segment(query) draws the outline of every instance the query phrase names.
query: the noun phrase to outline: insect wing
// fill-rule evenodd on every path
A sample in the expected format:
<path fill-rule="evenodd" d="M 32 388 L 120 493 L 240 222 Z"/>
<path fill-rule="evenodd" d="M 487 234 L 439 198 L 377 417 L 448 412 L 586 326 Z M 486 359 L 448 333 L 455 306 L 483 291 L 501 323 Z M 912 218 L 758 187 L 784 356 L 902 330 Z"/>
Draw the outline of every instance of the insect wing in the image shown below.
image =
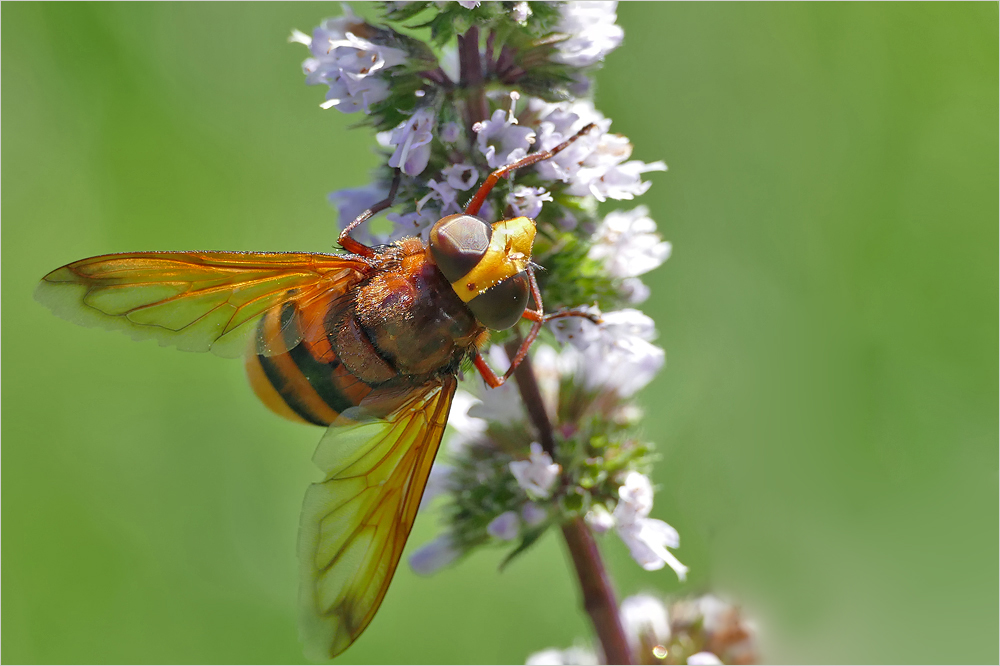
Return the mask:
<path fill-rule="evenodd" d="M 103 255 L 71 263 L 47 274 L 36 288 L 35 297 L 61 317 L 80 324 L 124 331 L 136 340 L 155 339 L 162 346 L 173 346 L 186 351 L 211 351 L 223 357 L 241 356 L 259 318 L 271 307 L 290 301 L 302 306 L 337 292 L 344 293 L 365 275 L 369 265 L 355 258 L 324 254 L 296 253 L 194 252 L 159 252 Z M 268 355 L 273 352 L 271 340 L 258 339 L 257 351 Z"/>
<path fill-rule="evenodd" d="M 440 382 L 404 391 L 376 390 L 357 407 L 348 410 L 328 429 L 313 458 L 326 475 L 325 481 L 311 485 L 306 494 L 300 523 L 299 554 L 301 570 L 300 601 L 303 607 L 302 633 L 310 657 L 327 660 L 344 651 L 368 626 L 385 595 L 411 529 L 445 427 L 456 385 L 455 377 L 447 377 Z"/>

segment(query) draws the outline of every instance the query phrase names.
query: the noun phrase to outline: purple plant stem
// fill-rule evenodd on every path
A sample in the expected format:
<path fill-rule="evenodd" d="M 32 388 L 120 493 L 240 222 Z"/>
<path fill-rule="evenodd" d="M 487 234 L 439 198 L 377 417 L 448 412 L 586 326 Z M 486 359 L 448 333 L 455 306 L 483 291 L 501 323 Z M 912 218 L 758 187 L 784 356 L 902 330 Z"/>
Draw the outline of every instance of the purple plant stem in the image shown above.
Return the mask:
<path fill-rule="evenodd" d="M 590 617 L 608 664 L 632 664 L 633 662 L 619 614 L 615 593 L 590 529 L 580 517 L 562 525 L 562 532 L 579 580 L 584 608 Z M 552 426 L 547 415 L 529 355 L 524 359 L 513 375 L 526 410 L 538 433 L 541 446 L 555 461 L 555 443 Z M 513 358 L 520 344 L 520 336 L 506 345 L 508 357 Z"/>
<path fill-rule="evenodd" d="M 475 142 L 475 134 L 471 127 L 477 122 L 485 120 L 490 116 L 485 95 L 483 67 L 479 49 L 480 34 L 478 26 L 472 26 L 465 34 L 458 36 L 458 49 L 460 68 L 460 85 L 465 94 L 465 112 L 466 128 L 470 135 L 471 141 Z"/>

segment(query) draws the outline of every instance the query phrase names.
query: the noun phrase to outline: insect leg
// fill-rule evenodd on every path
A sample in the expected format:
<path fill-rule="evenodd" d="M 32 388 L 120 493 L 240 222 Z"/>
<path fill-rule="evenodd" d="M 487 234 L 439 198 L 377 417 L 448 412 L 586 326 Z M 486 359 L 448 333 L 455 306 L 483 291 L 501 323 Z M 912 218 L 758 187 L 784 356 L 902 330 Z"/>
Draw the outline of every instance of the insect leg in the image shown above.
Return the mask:
<path fill-rule="evenodd" d="M 470 215 L 476 215 L 479 211 L 486 198 L 500 179 L 507 176 L 511 171 L 534 164 L 552 157 L 566 148 L 579 138 L 593 129 L 596 125 L 592 122 L 564 142 L 549 150 L 530 154 L 511 164 L 500 168 L 491 173 L 477 191 L 466 207 L 465 212 Z"/>
<path fill-rule="evenodd" d="M 397 168 L 387 197 L 364 211 L 349 224 L 340 234 L 338 241 L 343 248 L 353 254 L 368 257 L 374 256 L 374 250 L 354 239 L 349 235 L 352 230 L 381 211 L 393 205 L 394 200 L 401 180 L 401 171 Z"/>
<path fill-rule="evenodd" d="M 473 359 L 473 363 L 489 388 L 496 388 L 504 384 L 505 378 L 498 377 L 479 352 L 477 350 Z"/>

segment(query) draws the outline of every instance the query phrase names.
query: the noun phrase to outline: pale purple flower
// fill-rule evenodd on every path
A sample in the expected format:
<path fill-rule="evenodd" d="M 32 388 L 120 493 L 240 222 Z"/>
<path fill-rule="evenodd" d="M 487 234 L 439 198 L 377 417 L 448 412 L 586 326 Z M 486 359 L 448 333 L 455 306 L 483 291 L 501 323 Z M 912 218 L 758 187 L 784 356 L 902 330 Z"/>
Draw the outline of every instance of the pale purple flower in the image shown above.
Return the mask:
<path fill-rule="evenodd" d="M 557 54 L 555 59 L 559 62 L 576 67 L 585 67 L 601 61 L 605 55 L 620 45 L 624 35 L 622 28 L 615 24 L 617 2 L 578 1 L 564 3 L 560 6 L 561 18 L 556 27 L 556 32 L 568 35 L 568 39 L 556 44 Z"/>
<path fill-rule="evenodd" d="M 671 567 L 681 581 L 685 580 L 688 569 L 667 548 L 679 548 L 679 536 L 675 529 L 665 522 L 647 517 L 653 506 L 653 490 L 649 479 L 640 473 L 633 471 L 628 474 L 623 485 L 619 490 L 620 499 L 613 513 L 618 534 L 629 549 L 632 556 L 643 568 L 649 571 L 661 569 L 665 564 Z"/>
<path fill-rule="evenodd" d="M 462 191 L 468 190 L 474 186 L 479 181 L 479 171 L 473 166 L 468 164 L 461 163 L 454 164 L 442 169 L 441 174 L 445 177 L 447 182 L 452 188 Z"/>
<path fill-rule="evenodd" d="M 444 534 L 420 547 L 410 555 L 408 561 L 411 568 L 415 573 L 422 575 L 431 575 L 452 563 L 457 559 L 461 552 L 457 549 L 451 536 Z"/>
<path fill-rule="evenodd" d="M 518 185 L 514 187 L 512 191 L 506 196 L 506 203 L 510 205 L 513 210 L 515 216 L 524 216 L 532 219 L 536 218 L 541 211 L 543 206 L 543 202 L 549 202 L 553 201 L 551 194 L 543 188 L 540 187 L 536 188 Z"/>
<path fill-rule="evenodd" d="M 428 201 L 434 200 L 440 202 L 441 206 L 442 218 L 450 210 L 458 211 L 456 190 L 449 182 L 443 181 L 440 183 L 433 179 L 429 179 L 426 184 L 429 191 L 427 195 L 419 201 L 417 207 L 419 211 Z"/>
<path fill-rule="evenodd" d="M 518 484 L 530 497 L 542 499 L 548 498 L 561 472 L 561 466 L 553 461 L 550 455 L 544 451 L 538 442 L 533 442 L 530 447 L 531 451 L 529 460 L 520 460 L 509 463 L 509 468 Z"/>
<path fill-rule="evenodd" d="M 585 520 L 594 532 L 602 535 L 614 527 L 614 519 L 611 513 L 602 505 L 596 505 L 590 509 L 585 516 Z"/>
<path fill-rule="evenodd" d="M 337 208 L 339 228 L 343 230 L 359 215 L 364 211 L 387 196 L 388 190 L 376 183 L 360 188 L 350 188 L 334 191 L 328 195 L 329 201 Z M 350 235 L 358 241 L 370 246 L 378 245 L 387 243 L 390 238 L 391 234 L 371 232 L 371 223 L 366 223 L 352 230 Z"/>
<path fill-rule="evenodd" d="M 537 115 L 539 119 L 536 145 L 538 150 L 550 150 L 570 138 L 585 126 L 592 123 L 598 126 L 566 149 L 552 158 L 538 163 L 534 167 L 541 179 L 568 182 L 574 179 L 584 160 L 596 150 L 601 138 L 609 129 L 611 122 L 598 111 L 590 100 L 549 104 L 531 97 L 528 103 L 528 111 Z"/>
<path fill-rule="evenodd" d="M 431 143 L 436 118 L 433 108 L 426 107 L 416 112 L 408 120 L 403 122 L 393 130 L 390 141 L 397 148 L 387 163 L 391 167 L 399 167 L 403 173 L 413 176 L 419 175 L 426 167 L 431 153 Z"/>
<path fill-rule="evenodd" d="M 315 29 L 311 37 L 299 31 L 294 31 L 289 41 L 302 43 L 310 48 L 312 56 L 302 63 L 307 85 L 327 84 L 328 88 L 323 108 L 336 108 L 346 114 L 362 110 L 368 114 L 370 106 L 387 98 L 389 94 L 388 84 L 381 75 L 386 69 L 406 63 L 406 51 L 379 45 L 357 36 L 352 30 L 365 24 L 344 5 L 344 16 L 328 19 Z"/>
<path fill-rule="evenodd" d="M 521 510 L 521 519 L 530 527 L 536 526 L 545 521 L 548 517 L 548 512 L 544 507 L 532 502 L 526 502 Z"/>
<path fill-rule="evenodd" d="M 689 656 L 686 663 L 690 666 L 714 666 L 724 664 L 714 653 L 706 651 L 702 651 Z"/>
<path fill-rule="evenodd" d="M 430 207 L 426 207 L 419 211 L 404 213 L 388 213 L 385 218 L 397 225 L 397 230 L 390 236 L 390 240 L 395 240 L 405 235 L 421 236 L 426 242 L 431 226 L 442 217 L 441 212 Z"/>
<path fill-rule="evenodd" d="M 609 275 L 616 278 L 632 278 L 650 271 L 662 264 L 669 257 L 671 250 L 671 243 L 662 240 L 657 232 L 656 224 L 649 216 L 649 209 L 645 206 L 639 206 L 630 211 L 614 211 L 608 214 L 599 225 L 591 240 L 592 244 L 587 257 L 602 262 Z"/>
<path fill-rule="evenodd" d="M 508 511 L 501 514 L 495 518 L 488 524 L 486 529 L 487 533 L 497 539 L 504 541 L 510 541 L 518 536 L 520 529 L 520 520 L 516 511 Z"/>
<path fill-rule="evenodd" d="M 442 126 L 440 133 L 440 138 L 442 142 L 450 144 L 455 143 L 461 136 L 461 126 L 457 123 L 453 121 L 449 121 Z"/>
<path fill-rule="evenodd" d="M 480 5 L 480 0 L 458 0 L 458 4 L 464 8 L 470 10 L 475 8 Z"/>
<path fill-rule="evenodd" d="M 497 168 L 511 163 L 525 156 L 529 148 L 535 140 L 535 132 L 529 128 L 512 123 L 504 110 L 498 108 L 489 120 L 478 122 L 472 127 L 477 134 L 477 141 L 480 152 L 485 156 L 490 167 Z"/>

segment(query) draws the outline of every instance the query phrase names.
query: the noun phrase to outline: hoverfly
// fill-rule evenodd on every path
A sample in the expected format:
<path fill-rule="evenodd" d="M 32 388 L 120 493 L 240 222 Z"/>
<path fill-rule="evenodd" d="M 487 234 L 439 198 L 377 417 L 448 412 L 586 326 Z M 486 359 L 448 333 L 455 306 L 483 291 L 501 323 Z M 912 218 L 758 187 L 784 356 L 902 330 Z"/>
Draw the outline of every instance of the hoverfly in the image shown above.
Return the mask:
<path fill-rule="evenodd" d="M 188 351 L 211 351 L 222 356 L 244 356 L 251 387 L 268 408 L 288 419 L 327 427 L 313 458 L 326 477 L 306 490 L 298 542 L 303 633 L 309 647 L 326 659 L 347 650 L 371 621 L 385 595 L 408 538 L 426 482 L 444 432 L 461 367 L 470 360 L 490 387 L 499 387 L 521 363 L 544 323 L 560 316 L 591 316 L 571 309 L 545 315 L 531 260 L 535 221 L 523 216 L 490 224 L 476 215 L 494 186 L 513 171 L 552 157 L 594 127 L 590 125 L 551 150 L 534 153 L 489 174 L 461 214 L 446 216 L 432 227 L 428 243 L 413 237 L 371 248 L 350 237 L 350 231 L 393 203 L 401 178 L 397 169 L 388 197 L 359 215 L 339 236 L 339 244 L 351 254 L 220 252 L 150 252 L 103 255 L 74 262 L 47 274 L 36 288 L 36 298 L 60 316 L 77 323 L 124 331 L 135 339 L 150 339 Z M 534 323 L 504 375 L 496 375 L 479 352 L 492 330 L 512 328 L 522 317 Z"/>

